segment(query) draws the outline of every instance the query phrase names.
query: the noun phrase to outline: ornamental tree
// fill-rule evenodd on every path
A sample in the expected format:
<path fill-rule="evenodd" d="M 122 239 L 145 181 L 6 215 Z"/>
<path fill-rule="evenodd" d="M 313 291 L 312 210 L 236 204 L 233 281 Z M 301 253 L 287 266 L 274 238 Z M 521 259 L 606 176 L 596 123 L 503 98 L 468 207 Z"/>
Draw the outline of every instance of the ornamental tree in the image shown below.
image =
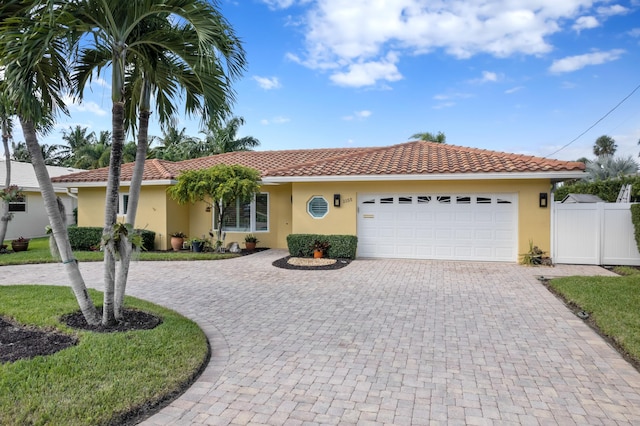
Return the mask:
<path fill-rule="evenodd" d="M 177 184 L 167 189 L 169 196 L 180 204 L 191 203 L 202 201 L 209 203 L 214 207 L 217 219 L 217 240 L 221 241 L 225 216 L 230 207 L 235 205 L 236 200 L 249 203 L 259 190 L 260 175 L 257 170 L 239 165 L 228 165 L 220 164 L 208 169 L 185 171 L 178 177 Z"/>

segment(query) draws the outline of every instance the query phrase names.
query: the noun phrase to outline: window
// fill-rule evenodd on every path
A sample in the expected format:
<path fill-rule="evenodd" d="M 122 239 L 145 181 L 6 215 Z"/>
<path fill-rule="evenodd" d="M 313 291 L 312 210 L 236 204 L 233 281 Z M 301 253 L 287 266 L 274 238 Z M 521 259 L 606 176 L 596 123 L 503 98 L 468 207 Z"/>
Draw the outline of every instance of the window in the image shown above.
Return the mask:
<path fill-rule="evenodd" d="M 400 196 L 398 200 L 399 204 L 412 204 L 413 200 L 413 197 L 409 196 Z"/>
<path fill-rule="evenodd" d="M 244 203 L 238 200 L 232 203 L 226 210 L 223 222 L 223 231 L 232 232 L 256 232 L 261 231 L 265 232 L 269 230 L 269 198 L 268 193 L 260 193 L 255 195 L 254 200 L 248 203 Z M 218 218 L 214 213 L 214 224 L 213 228 L 217 230 Z"/>
<path fill-rule="evenodd" d="M 437 199 L 438 202 L 442 204 L 450 204 L 451 202 L 451 197 L 449 196 L 438 196 Z"/>
<path fill-rule="evenodd" d="M 393 204 L 394 202 L 394 198 L 392 197 L 384 197 L 380 199 L 380 203 L 383 204 Z"/>
<path fill-rule="evenodd" d="M 26 196 L 20 196 L 14 201 L 9 202 L 9 211 L 10 213 L 21 212 L 26 212 Z"/>
<path fill-rule="evenodd" d="M 471 198 L 467 196 L 457 196 L 456 199 L 456 203 L 459 204 L 470 204 L 471 202 Z"/>
<path fill-rule="evenodd" d="M 477 199 L 477 204 L 490 204 L 492 203 L 492 199 L 488 197 L 484 197 L 478 196 Z"/>
<path fill-rule="evenodd" d="M 431 196 L 417 196 L 417 200 L 418 204 L 422 204 L 429 203 L 431 200 Z"/>
<path fill-rule="evenodd" d="M 314 196 L 307 202 L 307 210 L 310 215 L 315 218 L 323 218 L 328 212 L 328 203 L 324 197 L 320 196 Z"/>
<path fill-rule="evenodd" d="M 117 213 L 119 215 L 126 215 L 127 213 L 129 197 L 129 193 L 120 193 L 119 196 L 118 200 Z"/>

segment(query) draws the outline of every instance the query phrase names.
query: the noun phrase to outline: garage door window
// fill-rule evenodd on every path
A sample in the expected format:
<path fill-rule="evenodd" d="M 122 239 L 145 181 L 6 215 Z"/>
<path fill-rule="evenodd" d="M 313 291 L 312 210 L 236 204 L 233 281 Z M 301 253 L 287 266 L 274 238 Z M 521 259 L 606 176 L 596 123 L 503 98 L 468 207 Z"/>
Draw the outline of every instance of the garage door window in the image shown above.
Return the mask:
<path fill-rule="evenodd" d="M 314 196 L 308 201 L 307 206 L 307 210 L 310 215 L 314 218 L 323 218 L 328 212 L 328 203 L 324 197 L 320 196 Z"/>

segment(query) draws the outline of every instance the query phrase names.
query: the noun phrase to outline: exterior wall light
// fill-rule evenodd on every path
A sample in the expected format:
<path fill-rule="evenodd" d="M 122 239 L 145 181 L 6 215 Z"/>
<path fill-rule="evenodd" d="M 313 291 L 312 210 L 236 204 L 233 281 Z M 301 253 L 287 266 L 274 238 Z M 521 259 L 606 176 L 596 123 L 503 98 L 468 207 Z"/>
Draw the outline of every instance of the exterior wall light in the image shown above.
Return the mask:
<path fill-rule="evenodd" d="M 334 194 L 333 199 L 333 203 L 334 207 L 340 207 L 341 203 L 341 198 L 340 194 Z"/>
<path fill-rule="evenodd" d="M 539 196 L 539 207 L 542 208 L 547 208 L 548 204 L 548 194 L 546 193 L 540 193 Z"/>

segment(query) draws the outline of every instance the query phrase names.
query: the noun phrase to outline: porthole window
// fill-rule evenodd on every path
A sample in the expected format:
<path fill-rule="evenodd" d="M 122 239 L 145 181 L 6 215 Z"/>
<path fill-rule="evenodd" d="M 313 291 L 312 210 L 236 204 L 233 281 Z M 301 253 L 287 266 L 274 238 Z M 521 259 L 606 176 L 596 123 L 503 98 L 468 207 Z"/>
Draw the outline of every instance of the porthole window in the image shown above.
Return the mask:
<path fill-rule="evenodd" d="M 328 213 L 328 209 L 329 205 L 327 201 L 324 197 L 320 196 L 314 196 L 307 202 L 307 210 L 310 215 L 315 218 L 323 218 Z"/>

